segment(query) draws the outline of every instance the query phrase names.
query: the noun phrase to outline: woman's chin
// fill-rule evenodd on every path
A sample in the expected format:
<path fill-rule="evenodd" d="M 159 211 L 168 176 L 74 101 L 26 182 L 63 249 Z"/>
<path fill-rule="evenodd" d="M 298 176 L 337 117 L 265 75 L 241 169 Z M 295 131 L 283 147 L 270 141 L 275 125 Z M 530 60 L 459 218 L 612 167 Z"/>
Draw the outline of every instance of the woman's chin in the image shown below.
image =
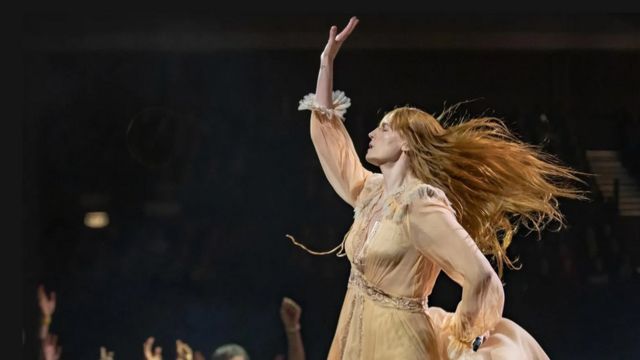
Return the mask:
<path fill-rule="evenodd" d="M 376 166 L 378 166 L 378 161 L 376 161 L 376 159 L 366 154 L 365 159 L 369 164 Z"/>

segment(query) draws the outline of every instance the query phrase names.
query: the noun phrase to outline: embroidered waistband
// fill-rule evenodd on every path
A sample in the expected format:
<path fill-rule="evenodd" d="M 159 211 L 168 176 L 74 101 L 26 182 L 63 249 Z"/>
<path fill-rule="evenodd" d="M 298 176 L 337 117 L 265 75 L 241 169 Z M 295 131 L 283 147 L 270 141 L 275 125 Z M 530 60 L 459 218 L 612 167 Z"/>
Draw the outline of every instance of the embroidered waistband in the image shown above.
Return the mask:
<path fill-rule="evenodd" d="M 414 298 L 390 295 L 369 283 L 364 277 L 362 273 L 356 269 L 352 268 L 351 271 L 348 283 L 348 287 L 358 290 L 370 299 L 380 305 L 406 311 L 415 312 L 424 312 L 427 306 L 427 298 Z"/>

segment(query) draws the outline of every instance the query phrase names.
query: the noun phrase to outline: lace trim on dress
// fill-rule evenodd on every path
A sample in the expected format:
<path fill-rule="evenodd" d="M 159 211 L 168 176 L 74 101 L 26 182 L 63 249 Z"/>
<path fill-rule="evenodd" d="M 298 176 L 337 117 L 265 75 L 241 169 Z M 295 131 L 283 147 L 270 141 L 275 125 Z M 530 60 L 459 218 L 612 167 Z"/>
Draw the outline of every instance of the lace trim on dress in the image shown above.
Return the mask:
<path fill-rule="evenodd" d="M 358 218 L 363 209 L 367 208 L 367 207 L 375 197 L 377 193 L 381 188 L 382 183 L 383 179 L 383 175 L 379 173 L 374 173 L 366 179 L 364 187 L 359 196 L 354 207 L 354 219 Z"/>
<path fill-rule="evenodd" d="M 382 306 L 410 312 L 424 312 L 427 305 L 427 298 L 413 298 L 391 295 L 386 293 L 369 282 L 360 271 L 353 267 L 352 267 L 349 279 L 348 286 L 357 289 L 374 302 Z"/>
<path fill-rule="evenodd" d="M 435 199 L 443 203 L 447 207 L 455 214 L 455 210 L 453 209 L 452 204 L 447 197 L 443 190 L 434 186 L 426 184 L 421 184 L 406 195 L 404 203 L 408 204 L 418 199 L 423 199 L 428 198 Z"/>
<path fill-rule="evenodd" d="M 428 199 L 436 201 L 435 205 L 440 205 L 450 211 L 456 216 L 456 212 L 451 203 L 445 194 L 444 191 L 434 186 L 423 183 L 399 196 L 399 205 L 393 209 L 389 209 L 387 216 L 391 216 L 394 222 L 401 222 L 406 216 L 410 204 L 419 199 Z"/>
<path fill-rule="evenodd" d="M 299 102 L 298 110 L 310 110 L 319 112 L 329 118 L 336 117 L 344 122 L 344 115 L 351 104 L 351 100 L 347 97 L 343 91 L 335 90 L 332 94 L 332 108 L 325 107 L 319 104 L 315 101 L 316 97 L 315 93 L 310 93 L 303 97 Z"/>
<path fill-rule="evenodd" d="M 412 182 L 404 185 L 393 192 L 386 196 L 383 213 L 384 218 L 393 220 L 394 222 L 399 223 L 404 219 L 407 213 L 409 205 L 418 199 L 432 199 L 438 204 L 448 209 L 455 215 L 456 212 L 443 190 L 434 186 L 419 182 Z M 382 189 L 383 185 L 383 174 L 374 174 L 367 181 L 354 209 L 354 219 L 358 217 L 362 211 L 368 208 L 371 202 Z"/>

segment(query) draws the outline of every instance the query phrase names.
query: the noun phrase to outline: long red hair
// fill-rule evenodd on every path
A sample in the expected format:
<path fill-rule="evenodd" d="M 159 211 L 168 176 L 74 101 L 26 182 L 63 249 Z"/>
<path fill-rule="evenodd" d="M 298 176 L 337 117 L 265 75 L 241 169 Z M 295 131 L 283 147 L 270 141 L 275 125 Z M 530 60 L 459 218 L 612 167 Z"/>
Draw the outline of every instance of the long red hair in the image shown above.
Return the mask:
<path fill-rule="evenodd" d="M 473 238 L 482 252 L 494 258 L 501 277 L 504 264 L 514 269 L 514 262 L 508 257 L 506 252 L 514 234 L 521 226 L 539 233 L 551 222 L 557 222 L 558 230 L 566 224 L 558 205 L 558 198 L 584 199 L 584 193 L 575 186 L 576 182 L 585 183 L 577 176 L 583 174 L 563 165 L 553 156 L 544 152 L 538 147 L 520 141 L 500 119 L 492 117 L 479 117 L 444 126 L 432 115 L 419 109 L 411 107 L 399 107 L 387 113 L 392 129 L 399 131 L 408 142 L 410 167 L 416 177 L 443 190 L 453 205 L 460 223 Z"/>

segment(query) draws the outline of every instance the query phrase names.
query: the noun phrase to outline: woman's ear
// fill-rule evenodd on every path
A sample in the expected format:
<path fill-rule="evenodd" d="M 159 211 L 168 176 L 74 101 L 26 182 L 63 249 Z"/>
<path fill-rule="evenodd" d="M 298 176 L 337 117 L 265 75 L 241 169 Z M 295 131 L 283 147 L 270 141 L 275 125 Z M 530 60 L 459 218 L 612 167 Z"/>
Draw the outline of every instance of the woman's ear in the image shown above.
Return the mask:
<path fill-rule="evenodd" d="M 407 143 L 406 142 L 403 142 L 402 146 L 401 144 L 401 151 L 406 152 L 408 152 L 410 149 Z"/>

